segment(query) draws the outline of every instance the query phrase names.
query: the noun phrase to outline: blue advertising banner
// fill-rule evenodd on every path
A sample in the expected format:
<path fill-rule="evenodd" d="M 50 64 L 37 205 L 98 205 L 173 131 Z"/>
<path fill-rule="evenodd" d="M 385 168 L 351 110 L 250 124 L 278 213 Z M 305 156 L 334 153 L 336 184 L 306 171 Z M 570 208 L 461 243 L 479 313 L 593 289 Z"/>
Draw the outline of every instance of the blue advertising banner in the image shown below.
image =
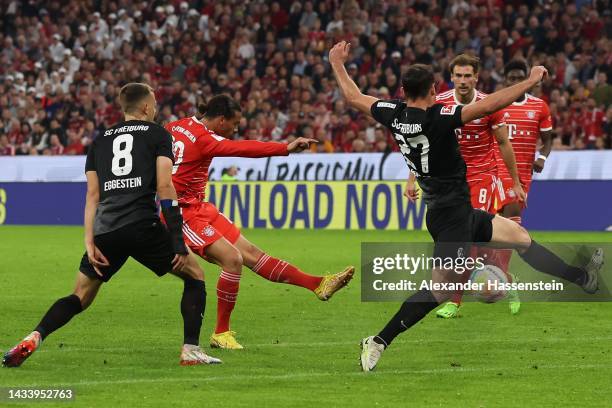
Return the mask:
<path fill-rule="evenodd" d="M 537 230 L 566 231 L 612 231 L 612 181 L 586 180 L 572 180 L 552 181 L 534 181 L 531 186 L 527 202 L 528 206 L 523 213 L 523 224 L 529 229 Z"/>
<path fill-rule="evenodd" d="M 82 225 L 85 203 L 86 183 L 57 182 L 59 183 L 0 183 L 0 224 L 27 225 Z"/>
<path fill-rule="evenodd" d="M 211 183 L 208 192 L 209 200 L 242 228 L 295 229 L 425 229 L 425 207 L 422 201 L 412 204 L 403 197 L 403 182 L 395 181 L 383 182 L 377 181 L 333 182 L 261 182 Z M 524 226 L 534 230 L 601 231 L 612 229 L 612 181 L 602 180 L 567 181 L 533 181 L 528 200 L 528 206 L 523 215 Z M 27 225 L 82 225 L 86 187 L 85 183 L 65 182 L 17 183 L 0 183 L 0 224 Z"/>

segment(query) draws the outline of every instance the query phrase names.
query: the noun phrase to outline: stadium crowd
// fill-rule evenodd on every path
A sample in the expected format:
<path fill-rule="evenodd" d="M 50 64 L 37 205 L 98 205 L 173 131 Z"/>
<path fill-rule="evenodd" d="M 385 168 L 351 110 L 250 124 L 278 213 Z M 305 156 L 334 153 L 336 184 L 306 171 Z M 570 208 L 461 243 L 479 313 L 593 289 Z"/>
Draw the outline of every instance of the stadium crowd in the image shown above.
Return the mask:
<path fill-rule="evenodd" d="M 27 0 L 1 2 L 0 57 L 0 155 L 34 155 L 85 154 L 88 145 L 104 128 L 122 119 L 116 100 L 120 86 L 131 81 L 147 82 L 157 90 L 160 123 L 195 113 L 197 102 L 221 92 L 230 94 L 243 105 L 243 118 L 237 138 L 275 140 L 307 135 L 321 141 L 312 151 L 327 152 L 383 152 L 396 148 L 387 132 L 356 112 L 348 110 L 339 95 L 327 60 L 328 49 L 339 40 L 349 40 L 352 45 L 352 59 L 347 68 L 363 91 L 382 98 L 401 97 L 401 73 L 407 65 L 415 62 L 433 64 L 439 93 L 451 87 L 447 64 L 454 55 L 465 52 L 480 56 L 482 64 L 478 89 L 489 93 L 502 85 L 504 64 L 514 58 L 525 58 L 531 65 L 544 64 L 552 75 L 533 93 L 549 102 L 554 124 L 554 149 L 600 149 L 612 147 L 612 54 L 610 50 L 612 26 L 609 1 L 413 0 L 227 1 Z"/>

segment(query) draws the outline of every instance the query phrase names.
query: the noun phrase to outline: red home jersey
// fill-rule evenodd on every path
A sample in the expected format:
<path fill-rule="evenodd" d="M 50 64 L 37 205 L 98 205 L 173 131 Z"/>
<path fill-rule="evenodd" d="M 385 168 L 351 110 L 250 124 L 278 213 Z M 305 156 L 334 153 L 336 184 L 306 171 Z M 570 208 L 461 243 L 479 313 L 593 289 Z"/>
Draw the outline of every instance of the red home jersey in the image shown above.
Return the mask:
<path fill-rule="evenodd" d="M 552 120 L 548 106 L 542 99 L 526 94 L 525 99 L 521 102 L 516 102 L 506 108 L 502 111 L 504 119 L 508 127 L 509 140 L 510 140 L 516 157 L 517 167 L 519 174 L 519 178 L 524 185 L 528 185 L 531 181 L 532 173 L 532 165 L 535 158 L 536 147 L 540 136 L 540 132 L 552 130 Z M 499 149 L 495 149 L 498 163 L 498 170 L 499 178 L 503 180 L 511 180 L 510 176 L 499 153 Z"/>
<path fill-rule="evenodd" d="M 220 136 L 207 128 L 203 123 L 194 116 L 168 123 L 165 128 L 171 133 L 173 140 L 173 149 L 175 160 L 173 168 L 173 183 L 177 192 L 179 203 L 182 207 L 194 204 L 199 204 L 204 200 L 209 168 L 213 158 L 227 156 L 234 157 L 248 157 L 252 158 L 288 155 L 287 144 L 275 142 L 245 141 L 233 141 Z"/>
<path fill-rule="evenodd" d="M 504 121 L 501 112 L 497 112 L 466 124 L 459 129 L 455 130 L 460 147 L 461 153 L 467 166 L 467 180 L 469 184 L 473 180 L 479 179 L 478 175 L 485 173 L 495 175 L 497 166 L 494 151 L 496 146 L 494 140 L 493 130 L 503 125 Z M 455 97 L 455 90 L 452 89 L 436 96 L 436 102 L 446 105 L 462 105 Z M 478 91 L 475 91 L 474 99 L 469 103 L 473 103 L 486 97 L 487 95 Z"/>

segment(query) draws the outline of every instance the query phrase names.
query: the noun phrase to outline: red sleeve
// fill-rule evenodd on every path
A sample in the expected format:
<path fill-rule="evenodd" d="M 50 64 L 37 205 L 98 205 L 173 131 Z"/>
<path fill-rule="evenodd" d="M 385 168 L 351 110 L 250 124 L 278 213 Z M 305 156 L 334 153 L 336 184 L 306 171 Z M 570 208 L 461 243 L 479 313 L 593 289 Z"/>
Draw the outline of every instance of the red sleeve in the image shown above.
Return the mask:
<path fill-rule="evenodd" d="M 212 157 L 242 157 L 255 158 L 275 156 L 286 156 L 289 154 L 285 143 L 253 141 L 249 140 L 237 141 L 226 139 L 217 135 L 208 135 L 201 138 L 202 142 L 201 148 L 203 153 L 207 156 Z"/>
<path fill-rule="evenodd" d="M 490 115 L 490 127 L 493 129 L 497 129 L 497 128 L 505 125 L 505 123 L 504 110 L 500 110 Z"/>
<path fill-rule="evenodd" d="M 539 130 L 542 132 L 543 131 L 548 131 L 552 130 L 552 120 L 548 105 L 544 102 L 543 101 L 540 116 Z"/>

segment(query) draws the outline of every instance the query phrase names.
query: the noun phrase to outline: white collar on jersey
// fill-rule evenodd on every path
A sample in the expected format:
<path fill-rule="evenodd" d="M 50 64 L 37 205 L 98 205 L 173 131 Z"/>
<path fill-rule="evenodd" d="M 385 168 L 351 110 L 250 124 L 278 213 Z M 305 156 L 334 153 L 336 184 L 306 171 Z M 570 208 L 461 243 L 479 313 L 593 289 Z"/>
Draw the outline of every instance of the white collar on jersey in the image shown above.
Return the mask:
<path fill-rule="evenodd" d="M 528 99 L 532 96 L 530 94 L 526 93 L 525 92 L 524 98 L 522 102 L 513 102 L 513 104 L 511 105 L 517 106 L 521 106 L 527 103 Z"/>
<path fill-rule="evenodd" d="M 457 99 L 456 93 L 456 89 L 454 89 L 453 92 L 453 97 L 455 104 L 460 105 L 465 105 Z M 474 95 L 472 101 L 471 101 L 466 105 L 468 105 L 475 102 L 477 98 L 478 91 L 475 88 L 474 90 Z"/>

